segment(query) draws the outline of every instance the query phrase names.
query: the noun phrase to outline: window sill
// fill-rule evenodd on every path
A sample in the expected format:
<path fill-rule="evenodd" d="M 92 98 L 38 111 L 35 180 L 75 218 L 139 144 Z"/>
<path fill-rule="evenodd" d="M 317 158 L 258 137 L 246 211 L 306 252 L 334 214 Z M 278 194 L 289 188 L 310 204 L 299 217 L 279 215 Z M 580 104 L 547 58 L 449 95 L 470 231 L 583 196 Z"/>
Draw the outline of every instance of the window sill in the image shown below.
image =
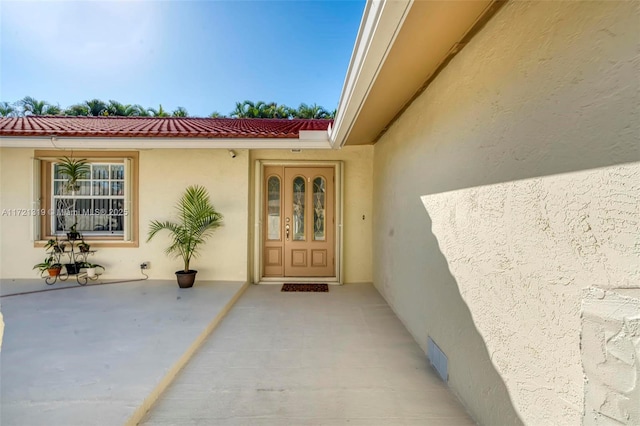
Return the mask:
<path fill-rule="evenodd" d="M 85 238 L 85 241 L 93 247 L 102 248 L 108 247 L 121 248 L 138 248 L 139 246 L 138 241 L 127 241 L 111 240 L 89 239 Z M 47 243 L 48 239 L 43 240 L 39 240 L 34 242 L 34 248 L 40 248 L 44 247 Z M 59 241 L 67 242 L 67 239 L 59 239 Z M 79 242 L 81 240 L 76 240 Z"/>

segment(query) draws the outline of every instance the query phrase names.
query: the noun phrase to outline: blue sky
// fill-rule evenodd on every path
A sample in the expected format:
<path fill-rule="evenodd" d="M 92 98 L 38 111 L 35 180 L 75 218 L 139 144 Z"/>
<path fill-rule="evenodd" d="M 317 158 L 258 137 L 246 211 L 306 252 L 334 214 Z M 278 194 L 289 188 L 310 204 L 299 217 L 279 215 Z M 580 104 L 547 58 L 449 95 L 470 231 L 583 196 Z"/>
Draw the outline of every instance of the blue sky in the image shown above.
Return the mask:
<path fill-rule="evenodd" d="M 336 109 L 364 7 L 364 1 L 65 1 L 3 1 L 0 6 L 0 100 L 11 102 L 29 96 L 65 107 L 89 99 L 97 98 L 157 108 L 160 103 L 167 111 L 183 105 L 191 115 L 206 116 L 215 110 L 225 115 L 232 111 L 237 100 L 271 101 L 296 107 L 302 102 L 319 104 L 330 110 Z"/>

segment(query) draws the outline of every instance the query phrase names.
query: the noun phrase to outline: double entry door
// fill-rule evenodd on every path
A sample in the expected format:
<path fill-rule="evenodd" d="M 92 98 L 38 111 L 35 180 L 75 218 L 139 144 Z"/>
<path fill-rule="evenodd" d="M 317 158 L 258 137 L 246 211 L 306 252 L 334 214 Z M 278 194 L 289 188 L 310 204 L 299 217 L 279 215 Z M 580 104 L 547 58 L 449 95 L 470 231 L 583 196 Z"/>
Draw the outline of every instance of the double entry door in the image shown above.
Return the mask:
<path fill-rule="evenodd" d="M 335 171 L 334 167 L 265 166 L 263 188 L 263 273 L 265 277 L 335 277 L 335 200 L 334 181 Z"/>

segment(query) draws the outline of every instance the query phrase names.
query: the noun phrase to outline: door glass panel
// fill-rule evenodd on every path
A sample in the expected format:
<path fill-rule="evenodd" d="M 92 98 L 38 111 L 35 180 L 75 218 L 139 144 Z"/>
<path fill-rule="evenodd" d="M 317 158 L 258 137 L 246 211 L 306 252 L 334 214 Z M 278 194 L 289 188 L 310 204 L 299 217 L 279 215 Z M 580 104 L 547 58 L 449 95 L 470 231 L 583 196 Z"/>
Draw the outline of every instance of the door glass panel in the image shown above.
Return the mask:
<path fill-rule="evenodd" d="M 267 216 L 267 236 L 268 240 L 279 240 L 280 238 L 281 209 L 280 194 L 280 179 L 276 176 L 270 176 L 267 182 L 268 197 Z"/>
<path fill-rule="evenodd" d="M 316 177 L 313 182 L 313 197 L 314 219 L 314 228 L 313 239 L 317 241 L 326 241 L 325 228 L 325 192 L 326 190 L 325 179 L 321 177 Z"/>
<path fill-rule="evenodd" d="M 293 181 L 293 241 L 305 241 L 305 178 L 298 176 Z"/>

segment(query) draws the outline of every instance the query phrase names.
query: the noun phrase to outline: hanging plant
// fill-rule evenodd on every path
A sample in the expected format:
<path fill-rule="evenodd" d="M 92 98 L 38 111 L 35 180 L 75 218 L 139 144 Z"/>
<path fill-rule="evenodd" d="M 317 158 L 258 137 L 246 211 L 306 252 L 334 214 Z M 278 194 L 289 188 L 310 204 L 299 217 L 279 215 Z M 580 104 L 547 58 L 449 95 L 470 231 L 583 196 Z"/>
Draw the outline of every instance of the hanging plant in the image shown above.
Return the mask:
<path fill-rule="evenodd" d="M 78 191 L 80 187 L 77 181 L 90 173 L 90 166 L 86 159 L 74 159 L 66 156 L 61 159 L 59 159 L 58 168 L 59 173 L 68 180 L 65 186 L 68 191 L 74 192 Z"/>

